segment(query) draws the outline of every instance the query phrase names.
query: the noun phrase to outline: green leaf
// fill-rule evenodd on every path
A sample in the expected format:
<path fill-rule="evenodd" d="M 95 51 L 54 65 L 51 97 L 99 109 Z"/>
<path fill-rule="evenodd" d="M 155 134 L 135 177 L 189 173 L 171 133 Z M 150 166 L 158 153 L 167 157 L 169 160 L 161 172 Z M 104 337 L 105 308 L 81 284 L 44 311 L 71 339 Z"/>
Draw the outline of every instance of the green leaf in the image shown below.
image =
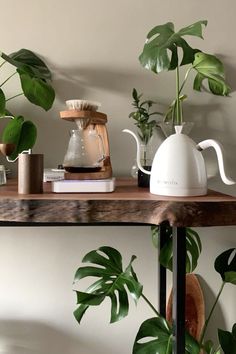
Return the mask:
<path fill-rule="evenodd" d="M 232 330 L 232 332 L 225 331 L 220 329 L 218 329 L 218 336 L 220 344 L 224 352 L 224 354 L 236 354 L 236 324 L 234 324 Z"/>
<path fill-rule="evenodd" d="M 28 100 L 32 103 L 41 107 L 47 111 L 51 108 L 55 98 L 55 94 L 54 90 L 51 85 L 48 84 L 45 80 L 31 75 L 26 71 L 22 69 L 17 69 L 18 74 L 19 72 L 21 84 L 24 94 Z"/>
<path fill-rule="evenodd" d="M 36 140 L 37 135 L 37 131 L 36 127 L 33 122 L 29 121 L 24 121 L 24 118 L 22 116 L 18 116 L 11 120 L 10 121 L 5 128 L 2 135 L 2 139 L 3 143 L 12 143 L 16 145 L 15 149 L 11 155 L 10 154 L 9 159 L 14 160 L 18 155 L 20 153 L 25 150 L 31 149 L 34 145 Z"/>
<path fill-rule="evenodd" d="M 172 330 L 167 322 L 164 318 L 160 317 L 156 317 L 147 320 L 142 323 L 137 334 L 133 348 L 133 354 L 172 354 L 172 342 L 173 338 L 172 334 Z M 185 354 L 199 354 L 200 347 L 199 346 L 195 339 L 186 332 L 185 341 Z"/>
<path fill-rule="evenodd" d="M 51 78 L 51 73 L 49 69 L 42 59 L 39 58 L 36 54 L 31 51 L 27 49 L 20 49 L 20 50 L 9 55 L 4 54 L 6 53 L 1 53 L 2 58 L 8 62 L 12 65 L 19 69 L 28 67 L 27 68 L 35 75 L 33 76 L 43 79 L 50 80 Z"/>
<path fill-rule="evenodd" d="M 233 284 L 236 284 L 235 280 L 236 274 L 236 248 L 232 248 L 222 253 L 216 258 L 214 266 L 216 271 L 220 274 L 223 281 L 226 282 Z"/>
<path fill-rule="evenodd" d="M 195 36 L 202 38 L 203 38 L 202 31 L 202 27 L 203 25 L 207 26 L 208 21 L 206 20 L 201 20 L 203 21 L 199 21 L 191 25 L 184 28 L 183 28 L 178 32 L 180 36 L 188 35 Z"/>
<path fill-rule="evenodd" d="M 132 256 L 131 260 L 125 270 L 123 270 L 121 254 L 115 249 L 111 247 L 104 246 L 96 250 L 91 251 L 83 258 L 83 262 L 89 262 L 99 266 L 87 266 L 78 268 L 75 275 L 74 280 L 76 282 L 83 278 L 91 276 L 100 278 L 96 282 L 92 283 L 88 289 L 84 292 L 77 291 L 77 303 L 80 306 L 75 310 L 74 315 L 78 322 L 80 322 L 85 312 L 89 306 L 97 306 L 106 298 L 110 298 L 111 302 L 111 314 L 110 323 L 115 322 L 121 319 L 127 315 L 129 309 L 128 292 L 136 302 L 142 294 L 142 285 L 138 282 L 137 277 L 132 267 L 132 264 L 136 257 Z"/>
<path fill-rule="evenodd" d="M 225 282 L 226 282 L 236 285 L 236 272 L 234 271 L 228 271 L 230 272 L 225 272 Z"/>
<path fill-rule="evenodd" d="M 156 317 L 147 320 L 142 323 L 136 336 L 133 348 L 133 354 L 172 354 L 172 332 L 170 327 L 165 319 L 161 317 Z"/>
<path fill-rule="evenodd" d="M 210 340 L 208 340 L 204 343 L 203 347 L 204 349 L 204 353 L 209 354 L 221 354 L 221 352 L 219 346 L 217 347 L 219 348 L 214 349 L 214 343 Z"/>
<path fill-rule="evenodd" d="M 11 143 L 17 145 L 18 145 L 19 140 L 21 132 L 23 120 L 25 119 L 21 116 L 17 116 L 19 117 L 14 117 L 14 119 L 11 119 L 9 123 L 8 123 L 3 131 L 2 138 L 2 142 L 5 143 Z"/>
<path fill-rule="evenodd" d="M 208 81 L 208 85 L 211 92 L 216 95 L 227 96 L 230 91 L 230 87 L 226 84 L 224 68 L 222 62 L 218 58 L 213 55 L 208 54 L 200 52 L 195 54 L 195 58 L 193 63 L 193 67 L 197 72 L 193 85 L 194 89 L 200 91 L 202 87 L 202 84 L 205 79 Z"/>
<path fill-rule="evenodd" d="M 201 242 L 199 236 L 196 231 L 190 228 L 186 228 L 186 251 L 187 249 L 186 258 L 186 273 L 192 273 L 197 266 L 199 257 L 202 249 Z M 162 265 L 168 269 L 172 271 L 173 252 L 172 237 L 172 227 L 166 227 L 165 244 L 160 251 L 159 260 Z M 152 239 L 154 244 L 157 245 L 158 241 L 157 242 L 158 234 L 158 227 L 152 229 Z"/>
<path fill-rule="evenodd" d="M 0 113 L 1 117 L 3 115 L 5 115 L 5 106 L 6 102 L 5 95 L 1 88 L 0 89 Z"/>
<path fill-rule="evenodd" d="M 152 71 L 155 73 L 159 73 L 165 70 L 174 70 L 178 65 L 182 65 L 193 63 L 195 53 L 200 51 L 189 46 L 189 45 L 182 37 L 186 35 L 196 36 L 202 39 L 202 27 L 207 24 L 207 21 L 199 21 L 189 26 L 184 28 L 183 28 L 177 32 L 174 31 L 174 27 L 173 23 L 169 22 L 163 25 L 156 26 L 148 33 L 146 41 L 142 52 L 139 58 L 141 65 L 147 69 Z M 179 64 L 178 51 L 177 52 L 178 47 L 182 49 L 183 54 L 181 63 Z"/>

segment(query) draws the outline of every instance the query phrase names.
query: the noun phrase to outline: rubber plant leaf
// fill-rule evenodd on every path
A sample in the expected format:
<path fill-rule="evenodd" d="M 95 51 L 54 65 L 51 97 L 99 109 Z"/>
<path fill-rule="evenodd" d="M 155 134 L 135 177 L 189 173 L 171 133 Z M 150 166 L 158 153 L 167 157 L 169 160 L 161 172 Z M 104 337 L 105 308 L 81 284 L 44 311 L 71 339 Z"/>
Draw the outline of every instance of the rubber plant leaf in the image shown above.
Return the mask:
<path fill-rule="evenodd" d="M 162 317 L 156 317 L 144 321 L 140 327 L 134 342 L 133 350 L 132 354 L 172 354 L 172 343 L 173 339 L 172 330 L 166 320 Z M 200 347 L 196 340 L 186 333 L 185 340 L 186 343 L 185 348 L 185 354 L 199 354 Z"/>
<path fill-rule="evenodd" d="M 3 116 L 5 115 L 5 108 L 6 102 L 5 95 L 2 89 L 0 87 L 0 115 Z"/>
<path fill-rule="evenodd" d="M 37 137 L 37 129 L 33 122 L 29 121 L 24 121 L 24 117 L 23 119 L 22 115 L 11 120 L 5 128 L 3 132 L 2 139 L 3 143 L 12 143 L 16 146 L 13 152 L 9 157 L 10 160 L 14 160 L 18 155 L 20 153 L 25 150 L 31 149 L 34 145 Z"/>
<path fill-rule="evenodd" d="M 39 58 L 36 54 L 31 51 L 27 49 L 20 49 L 20 50 L 9 55 L 5 54 L 6 53 L 1 53 L 2 58 L 17 68 L 21 68 L 26 67 L 30 69 L 34 75 L 36 77 L 47 80 L 51 80 L 51 73 L 49 69 L 42 59 Z"/>
<path fill-rule="evenodd" d="M 202 38 L 202 27 L 207 25 L 207 21 L 203 20 L 204 21 L 199 21 L 187 27 L 183 28 L 177 32 L 174 31 L 174 24 L 170 22 L 163 25 L 159 25 L 155 27 L 148 33 L 146 41 L 142 52 L 139 58 L 141 65 L 147 69 L 152 71 L 155 73 L 159 73 L 163 71 L 174 70 L 177 66 L 182 65 L 193 63 L 195 54 L 200 50 L 190 47 L 183 37 L 187 35 L 194 36 Z M 182 49 L 182 59 L 179 65 L 178 51 L 178 47 Z"/>
<path fill-rule="evenodd" d="M 186 273 L 192 273 L 197 266 L 199 257 L 201 253 L 202 248 L 200 239 L 198 233 L 194 230 L 190 228 L 186 228 Z M 166 232 L 165 238 L 166 242 L 160 251 L 159 260 L 162 266 L 172 271 L 173 252 L 172 231 L 172 227 L 167 227 L 165 232 Z M 152 228 L 152 235 L 153 243 L 157 245 L 158 232 L 158 228 Z"/>
<path fill-rule="evenodd" d="M 217 258 L 216 258 L 214 266 L 216 271 L 220 274 L 223 281 L 228 283 L 235 284 L 236 284 L 236 248 L 232 248 L 220 254 Z"/>
<path fill-rule="evenodd" d="M 41 107 L 47 111 L 51 108 L 55 98 L 55 94 L 54 90 L 51 85 L 46 82 L 45 80 L 31 75 L 31 71 L 25 68 L 24 68 L 22 69 L 17 69 L 17 71 L 20 77 L 21 84 L 23 91 L 24 94 L 28 100 L 32 103 Z"/>
<path fill-rule="evenodd" d="M 76 291 L 78 308 L 74 311 L 74 315 L 79 324 L 86 310 L 91 306 L 97 306 L 103 302 L 106 298 L 110 298 L 111 304 L 111 311 L 110 322 L 112 323 L 118 321 L 127 315 L 129 310 L 129 302 L 128 295 L 129 293 L 136 303 L 137 302 L 142 293 L 142 286 L 138 281 L 137 277 L 132 267 L 132 263 L 136 257 L 132 256 L 131 260 L 125 270 L 123 270 L 122 259 L 121 255 L 115 248 L 104 246 L 96 250 L 90 252 L 83 258 L 83 262 L 88 262 L 99 266 L 87 266 L 78 268 L 73 281 L 76 282 L 85 277 L 98 277 L 99 279 L 95 282 L 84 292 Z"/>
<path fill-rule="evenodd" d="M 195 58 L 193 64 L 193 68 L 198 72 L 194 80 L 193 86 L 195 90 L 200 91 L 202 87 L 203 82 L 205 79 L 208 81 L 208 85 L 211 92 L 216 95 L 227 96 L 230 92 L 230 87 L 226 84 L 224 67 L 222 63 L 218 58 L 213 55 L 208 54 L 201 52 L 195 54 Z"/>
<path fill-rule="evenodd" d="M 218 329 L 218 336 L 220 344 L 224 352 L 224 354 L 236 354 L 236 324 L 234 324 L 232 330 L 232 332 L 225 331 L 220 329 Z"/>

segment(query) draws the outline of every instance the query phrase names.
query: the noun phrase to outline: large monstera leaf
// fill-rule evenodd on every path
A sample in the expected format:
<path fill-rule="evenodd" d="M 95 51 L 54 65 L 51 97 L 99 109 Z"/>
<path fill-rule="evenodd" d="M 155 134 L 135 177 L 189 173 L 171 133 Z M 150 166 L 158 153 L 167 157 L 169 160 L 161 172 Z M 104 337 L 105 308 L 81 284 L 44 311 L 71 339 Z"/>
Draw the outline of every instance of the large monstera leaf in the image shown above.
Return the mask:
<path fill-rule="evenodd" d="M 157 317 L 149 319 L 142 323 L 136 337 L 135 342 L 133 348 L 133 354 L 172 354 L 172 345 L 173 337 L 171 328 L 165 319 L 161 317 Z M 185 338 L 185 354 L 199 354 L 200 349 L 199 345 L 193 337 L 186 333 Z"/>
<path fill-rule="evenodd" d="M 46 111 L 51 108 L 55 98 L 55 92 L 53 88 L 50 83 L 51 77 L 51 73 L 49 69 L 43 61 L 36 54 L 31 51 L 27 49 L 22 49 L 18 51 L 9 55 L 2 52 L 1 51 L 0 55 L 3 59 L 12 65 L 16 67 L 16 70 L 19 75 L 22 88 L 25 97 L 32 103 L 41 107 Z"/>
<path fill-rule="evenodd" d="M 195 58 L 193 63 L 193 67 L 197 72 L 193 85 L 194 89 L 200 91 L 202 87 L 202 83 L 205 78 L 208 82 L 208 85 L 211 92 L 216 95 L 227 96 L 230 91 L 230 87 L 226 84 L 225 79 L 225 75 L 224 68 L 222 63 L 219 59 L 212 55 L 200 52 L 195 54 Z"/>
<path fill-rule="evenodd" d="M 148 33 L 145 45 L 144 46 L 143 51 L 139 57 L 139 61 L 143 67 L 156 73 L 159 73 L 165 70 L 174 70 L 178 65 L 182 65 L 193 63 L 195 53 L 200 51 L 189 46 L 189 45 L 183 37 L 187 35 L 196 36 L 202 38 L 202 27 L 207 25 L 207 21 L 203 20 L 204 21 L 199 21 L 176 32 L 174 30 L 174 24 L 170 22 L 163 25 L 156 26 Z M 178 52 L 178 48 L 182 48 L 182 59 L 180 64 L 179 63 Z"/>
<path fill-rule="evenodd" d="M 110 298 L 111 302 L 111 313 L 110 322 L 113 323 L 123 318 L 128 314 L 129 306 L 128 291 L 136 303 L 142 293 L 142 285 L 139 283 L 132 267 L 132 263 L 136 257 L 132 256 L 131 260 L 128 266 L 123 270 L 121 254 L 112 247 L 104 246 L 96 250 L 91 251 L 84 257 L 82 261 L 92 263 L 99 266 L 87 266 L 78 268 L 75 275 L 74 282 L 86 277 L 98 277 L 99 279 L 92 284 L 86 291 L 87 292 L 76 291 L 78 308 L 74 311 L 74 315 L 77 321 L 80 322 L 86 310 L 91 306 L 96 306 L 101 304 L 106 298 Z"/>

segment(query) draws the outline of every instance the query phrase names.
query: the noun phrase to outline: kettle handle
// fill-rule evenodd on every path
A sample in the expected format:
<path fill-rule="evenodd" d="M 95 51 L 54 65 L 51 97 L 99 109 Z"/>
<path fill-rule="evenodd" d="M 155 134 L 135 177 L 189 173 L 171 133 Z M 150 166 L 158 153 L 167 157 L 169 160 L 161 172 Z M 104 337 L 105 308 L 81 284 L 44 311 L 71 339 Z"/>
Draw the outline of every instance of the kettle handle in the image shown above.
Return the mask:
<path fill-rule="evenodd" d="M 123 129 L 122 132 L 128 133 L 133 136 L 136 142 L 137 148 L 137 155 L 136 160 L 138 168 L 144 173 L 148 175 L 151 175 L 151 171 L 149 171 L 143 168 L 140 162 L 140 146 L 139 141 L 137 137 L 131 130 L 127 129 Z"/>
<path fill-rule="evenodd" d="M 209 147 L 213 147 L 215 150 L 217 156 L 219 169 L 220 175 L 223 182 L 228 185 L 232 185 L 236 183 L 235 181 L 234 181 L 230 178 L 226 176 L 225 171 L 224 164 L 223 153 L 222 151 L 223 149 L 220 143 L 212 139 L 208 139 L 201 142 L 197 145 L 197 148 L 200 150 L 204 150 Z"/>

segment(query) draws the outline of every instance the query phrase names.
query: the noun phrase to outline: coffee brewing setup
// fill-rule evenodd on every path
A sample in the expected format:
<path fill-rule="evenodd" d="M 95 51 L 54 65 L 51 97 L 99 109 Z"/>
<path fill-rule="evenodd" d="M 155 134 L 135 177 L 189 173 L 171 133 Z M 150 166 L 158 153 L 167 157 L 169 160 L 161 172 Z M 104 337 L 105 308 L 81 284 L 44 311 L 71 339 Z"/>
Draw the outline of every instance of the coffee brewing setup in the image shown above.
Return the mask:
<path fill-rule="evenodd" d="M 76 123 L 76 129 L 71 129 L 69 141 L 63 163 L 63 167 L 65 171 L 64 180 L 53 182 L 53 192 L 110 192 L 114 190 L 114 178 L 112 178 L 112 170 L 108 134 L 106 125 L 107 121 L 107 115 L 97 111 L 100 104 L 96 102 L 85 100 L 66 100 L 67 110 L 60 112 L 60 116 L 64 121 Z"/>

